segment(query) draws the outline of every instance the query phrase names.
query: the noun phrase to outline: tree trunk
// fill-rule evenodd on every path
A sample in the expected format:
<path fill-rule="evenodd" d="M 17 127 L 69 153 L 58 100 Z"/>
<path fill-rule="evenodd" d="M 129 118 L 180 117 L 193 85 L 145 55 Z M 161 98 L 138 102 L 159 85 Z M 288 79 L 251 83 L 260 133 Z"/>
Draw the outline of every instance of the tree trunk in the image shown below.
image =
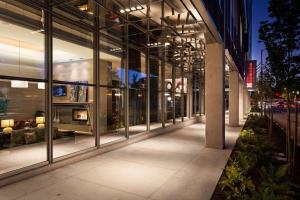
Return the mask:
<path fill-rule="evenodd" d="M 273 115 L 272 102 L 273 100 L 271 96 L 270 100 L 269 111 L 269 134 L 271 137 L 273 130 Z"/>
<path fill-rule="evenodd" d="M 297 152 L 298 136 L 298 103 L 296 98 L 295 105 L 295 127 L 294 134 L 293 151 L 293 156 L 292 161 L 293 159 L 293 165 L 292 174 L 295 179 L 294 175 L 296 167 L 296 166 L 295 162 L 296 164 Z"/>
<path fill-rule="evenodd" d="M 261 97 L 261 101 L 260 106 L 261 107 L 260 110 L 260 114 L 261 118 L 263 115 L 263 97 Z"/>
<path fill-rule="evenodd" d="M 287 123 L 287 129 L 286 133 L 287 137 L 287 157 L 288 161 L 290 168 L 289 166 L 290 171 L 289 169 L 290 175 L 292 171 L 293 162 L 292 164 L 291 149 L 291 120 L 290 103 L 290 92 L 288 89 L 287 94 L 288 92 L 287 97 L 287 110 L 288 114 Z"/>

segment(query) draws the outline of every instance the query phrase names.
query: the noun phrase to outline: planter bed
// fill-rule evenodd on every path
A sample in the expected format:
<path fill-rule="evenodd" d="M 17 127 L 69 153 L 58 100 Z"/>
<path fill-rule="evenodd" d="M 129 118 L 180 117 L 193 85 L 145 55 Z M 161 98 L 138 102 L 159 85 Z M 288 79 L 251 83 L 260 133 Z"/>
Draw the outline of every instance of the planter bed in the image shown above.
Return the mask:
<path fill-rule="evenodd" d="M 250 199 L 264 199 L 268 200 L 295 199 L 300 199 L 300 191 L 299 187 L 291 181 L 288 175 L 288 167 L 285 155 L 281 152 L 284 152 L 284 141 L 280 140 L 280 135 L 276 134 L 269 135 L 267 127 L 268 125 L 267 119 L 259 117 L 258 115 L 249 115 L 248 119 L 238 139 L 213 195 L 212 200 L 235 199 L 241 199 L 245 200 Z"/>

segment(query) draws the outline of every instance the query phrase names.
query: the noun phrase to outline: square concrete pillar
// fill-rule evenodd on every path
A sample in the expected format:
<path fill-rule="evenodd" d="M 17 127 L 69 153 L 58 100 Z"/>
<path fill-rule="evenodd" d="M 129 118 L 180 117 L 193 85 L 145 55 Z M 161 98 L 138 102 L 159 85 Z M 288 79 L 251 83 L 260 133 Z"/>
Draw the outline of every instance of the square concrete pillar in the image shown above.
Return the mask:
<path fill-rule="evenodd" d="M 244 98 L 243 100 L 244 95 L 244 91 L 243 93 L 244 89 L 243 82 L 241 81 L 239 81 L 239 119 L 242 120 L 243 120 L 244 116 L 243 105 Z"/>
<path fill-rule="evenodd" d="M 224 49 L 223 44 L 216 43 L 212 43 L 206 45 L 205 68 L 205 103 L 206 131 L 206 146 L 211 148 L 215 148 L 222 149 L 225 147 L 225 119 L 224 96 L 224 68 L 225 70 L 224 61 Z"/>
<path fill-rule="evenodd" d="M 244 98 L 243 105 L 243 112 L 244 118 L 246 114 L 248 114 L 247 106 L 248 96 L 248 91 L 246 87 L 244 87 L 243 93 L 244 91 L 243 96 L 243 100 Z"/>
<path fill-rule="evenodd" d="M 239 74 L 237 71 L 233 70 L 229 72 L 229 125 L 235 127 L 239 125 Z"/>

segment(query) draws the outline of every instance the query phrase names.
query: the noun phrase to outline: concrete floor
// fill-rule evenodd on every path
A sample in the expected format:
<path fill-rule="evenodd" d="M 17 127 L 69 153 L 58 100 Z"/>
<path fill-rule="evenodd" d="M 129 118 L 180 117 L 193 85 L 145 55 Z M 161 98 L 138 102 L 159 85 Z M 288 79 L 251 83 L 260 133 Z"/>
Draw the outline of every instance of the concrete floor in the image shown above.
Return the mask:
<path fill-rule="evenodd" d="M 91 158 L 17 183 L 0 188 L 0 200 L 22 199 L 35 200 L 47 199 L 56 200 L 60 199 L 65 200 L 107 200 L 140 200 L 144 199 L 159 200 L 175 200 L 210 199 L 220 176 L 231 152 L 231 150 L 242 127 L 232 128 L 226 127 L 226 142 L 227 148 L 223 150 L 212 149 L 204 147 L 204 124 L 196 124 L 178 130 L 137 143 L 130 145 L 126 147 Z"/>
<path fill-rule="evenodd" d="M 46 146 L 46 142 L 37 143 L 10 148 L 0 150 L 0 174 L 8 172 L 25 167 L 38 163 L 46 161 L 47 157 Z M 90 148 L 95 146 L 95 140 L 94 136 L 88 135 L 84 135 L 76 134 L 75 136 L 58 139 L 54 140 L 53 153 L 54 158 L 56 158 Z M 125 128 L 123 133 L 121 129 L 115 133 L 107 134 L 100 136 L 100 145 L 118 141 L 119 140 L 125 139 Z M 130 126 L 130 136 L 145 131 L 145 125 Z M 161 123 L 151 123 L 151 130 L 161 127 Z"/>

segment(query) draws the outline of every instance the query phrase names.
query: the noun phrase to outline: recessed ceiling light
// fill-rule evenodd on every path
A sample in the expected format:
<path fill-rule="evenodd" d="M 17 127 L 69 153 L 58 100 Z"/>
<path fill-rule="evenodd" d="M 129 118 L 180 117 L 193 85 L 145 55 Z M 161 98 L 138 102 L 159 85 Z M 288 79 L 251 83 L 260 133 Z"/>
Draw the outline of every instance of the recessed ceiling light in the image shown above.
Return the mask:
<path fill-rule="evenodd" d="M 142 6 L 138 5 L 136 8 L 139 10 L 143 9 Z"/>
<path fill-rule="evenodd" d="M 83 11 L 87 11 L 88 9 L 88 5 L 87 4 L 83 4 L 85 5 L 78 6 L 79 10 Z"/>
<path fill-rule="evenodd" d="M 130 9 L 128 8 L 125 9 L 126 12 L 130 12 Z"/>
<path fill-rule="evenodd" d="M 126 10 L 122 9 L 121 8 L 120 13 L 125 13 L 125 11 Z"/>
<path fill-rule="evenodd" d="M 131 6 L 131 11 L 135 11 L 136 9 L 137 8 L 133 6 L 132 8 Z"/>

